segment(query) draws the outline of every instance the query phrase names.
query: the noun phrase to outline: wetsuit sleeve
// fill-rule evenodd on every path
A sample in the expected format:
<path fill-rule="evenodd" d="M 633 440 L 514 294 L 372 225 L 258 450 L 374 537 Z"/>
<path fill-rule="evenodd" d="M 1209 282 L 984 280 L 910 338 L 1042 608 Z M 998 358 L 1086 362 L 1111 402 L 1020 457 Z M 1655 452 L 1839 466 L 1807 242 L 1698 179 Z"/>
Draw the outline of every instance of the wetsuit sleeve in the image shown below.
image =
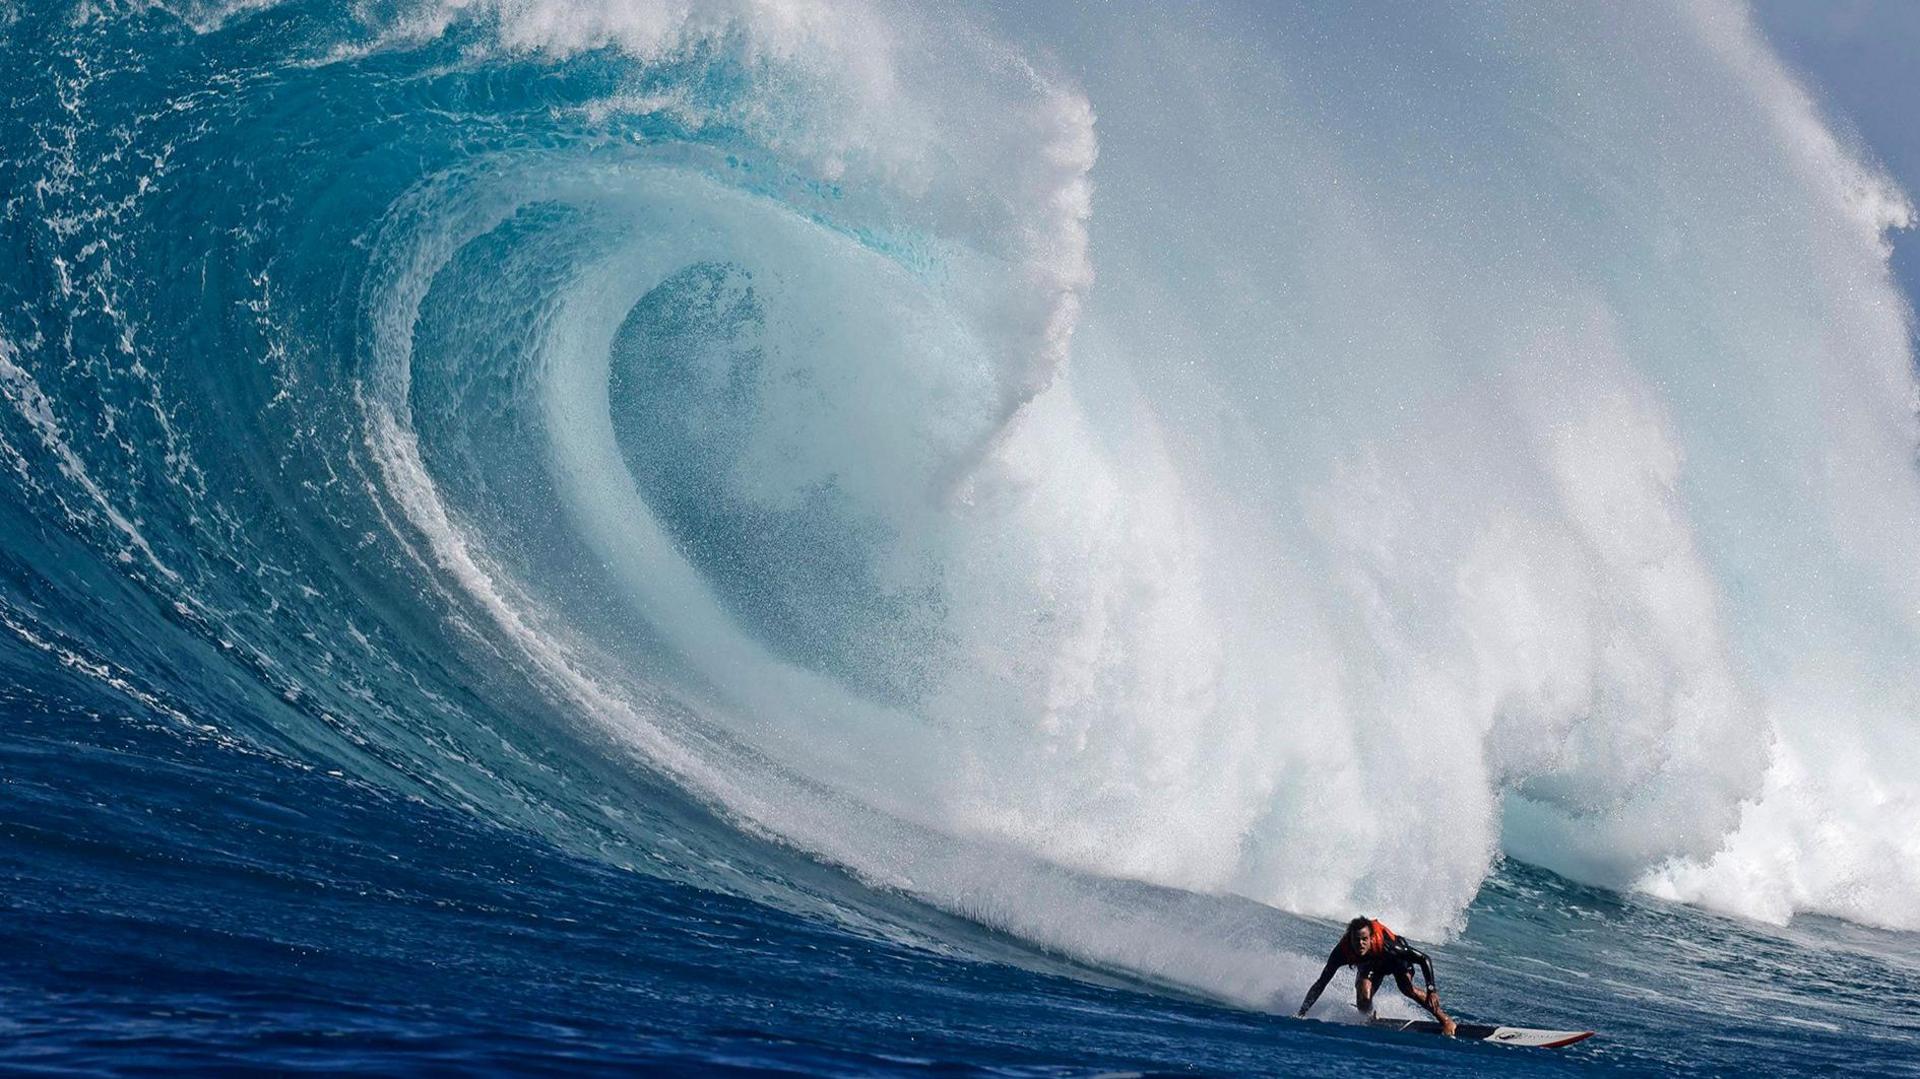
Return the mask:
<path fill-rule="evenodd" d="M 1432 964 L 1429 957 L 1423 952 L 1402 943 L 1404 948 L 1404 957 L 1409 961 L 1416 964 L 1420 967 L 1426 987 L 1430 990 L 1435 987 L 1435 978 Z"/>
<path fill-rule="evenodd" d="M 1423 978 L 1428 988 L 1433 988 L 1435 979 L 1430 959 L 1426 954 L 1412 946 L 1405 938 L 1393 937 L 1386 949 L 1386 957 L 1395 961 L 1404 969 L 1408 966 L 1416 965 L 1420 967 Z"/>
<path fill-rule="evenodd" d="M 1345 964 L 1342 962 L 1340 949 L 1337 945 L 1329 955 L 1325 968 L 1311 987 L 1297 1012 L 1297 1016 L 1304 1016 L 1317 1000 L 1337 970 Z"/>

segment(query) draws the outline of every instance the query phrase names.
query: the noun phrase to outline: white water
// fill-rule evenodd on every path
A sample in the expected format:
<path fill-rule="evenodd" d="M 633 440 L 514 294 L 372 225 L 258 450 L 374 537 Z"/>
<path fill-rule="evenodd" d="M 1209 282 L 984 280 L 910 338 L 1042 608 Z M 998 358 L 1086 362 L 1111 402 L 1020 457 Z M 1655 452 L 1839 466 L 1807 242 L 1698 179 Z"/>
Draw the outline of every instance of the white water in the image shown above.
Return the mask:
<path fill-rule="evenodd" d="M 1920 929 L 1920 595 L 1910 312 L 1887 276 L 1884 232 L 1912 219 L 1905 196 L 1845 151 L 1734 6 L 1669 11 L 1501 6 L 1406 27 L 1285 15 L 1207 26 L 1146 10 L 1107 21 L 1030 13 L 949 33 L 936 14 L 767 3 L 696 16 L 676 6 L 523 3 L 439 7 L 404 24 L 404 40 L 480 18 L 506 48 L 562 56 L 609 45 L 657 65 L 720 38 L 743 50 L 751 77 L 736 98 L 626 94 L 593 113 L 607 122 L 652 110 L 744 129 L 776 161 L 842 187 L 842 200 L 789 205 L 654 166 L 510 168 L 402 211 L 379 309 L 386 368 L 373 390 L 377 458 L 437 557 L 555 677 L 577 684 L 586 653 L 555 646 L 539 580 L 508 583 L 405 449 L 407 336 L 427 282 L 453 249 L 536 200 L 567 202 L 604 220 L 608 241 L 557 287 L 534 368 L 562 510 L 601 561 L 595 568 L 698 681 L 645 691 L 684 694 L 739 757 L 653 727 L 642 701 L 573 695 L 662 766 L 756 825 L 878 880 L 1067 950 L 1257 1000 L 1269 961 L 1170 931 L 1083 884 L 1042 887 L 1045 863 L 1339 917 L 1362 907 L 1419 933 L 1453 929 L 1499 851 L 1579 877 L 1777 921 L 1803 910 Z M 898 623 L 848 632 L 829 668 L 814 669 L 720 591 L 625 466 L 607 398 L 610 356 L 629 311 L 680 267 L 711 260 L 747 273 L 762 311 L 744 338 L 764 355 L 743 402 L 712 405 L 746 430 L 706 481 L 724 502 L 821 529 L 762 571 L 761 591 L 804 608 L 911 597 Z M 861 535 L 867 575 L 823 585 L 804 570 L 838 534 Z"/>

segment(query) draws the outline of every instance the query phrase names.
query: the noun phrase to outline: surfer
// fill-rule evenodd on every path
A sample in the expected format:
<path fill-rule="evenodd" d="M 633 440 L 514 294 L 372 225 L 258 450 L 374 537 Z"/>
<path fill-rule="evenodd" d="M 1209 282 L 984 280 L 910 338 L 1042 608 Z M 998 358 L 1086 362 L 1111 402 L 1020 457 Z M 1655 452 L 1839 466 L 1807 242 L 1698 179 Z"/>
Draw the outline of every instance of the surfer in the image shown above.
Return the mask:
<path fill-rule="evenodd" d="M 1418 1003 L 1440 1023 L 1442 1033 L 1450 1037 L 1456 1033 L 1456 1023 L 1441 1009 L 1430 958 L 1376 920 L 1360 916 L 1351 921 L 1341 939 L 1330 954 L 1325 967 L 1306 995 L 1296 1015 L 1304 1017 L 1338 970 L 1344 966 L 1356 966 L 1355 1005 L 1364 1014 L 1371 1014 L 1373 991 L 1385 978 L 1391 976 L 1402 994 Z M 1415 989 L 1411 975 L 1415 965 L 1420 968 L 1425 984 L 1425 990 Z"/>

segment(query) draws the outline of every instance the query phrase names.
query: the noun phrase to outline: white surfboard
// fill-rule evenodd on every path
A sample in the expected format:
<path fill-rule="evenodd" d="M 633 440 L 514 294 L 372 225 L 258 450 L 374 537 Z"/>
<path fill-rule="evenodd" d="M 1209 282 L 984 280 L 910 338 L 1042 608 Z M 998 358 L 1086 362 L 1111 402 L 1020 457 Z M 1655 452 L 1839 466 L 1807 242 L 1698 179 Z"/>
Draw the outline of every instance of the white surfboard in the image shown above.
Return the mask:
<path fill-rule="evenodd" d="M 1458 1023 L 1456 1027 L 1456 1037 L 1463 1040 L 1479 1040 L 1509 1045 L 1548 1048 L 1558 1048 L 1594 1037 L 1595 1031 L 1577 1031 L 1549 1030 L 1519 1027 Z M 1407 1020 L 1376 1018 L 1370 1021 L 1371 1026 L 1396 1030 L 1439 1034 L 1441 1029 L 1439 1023 L 1429 1020 Z"/>

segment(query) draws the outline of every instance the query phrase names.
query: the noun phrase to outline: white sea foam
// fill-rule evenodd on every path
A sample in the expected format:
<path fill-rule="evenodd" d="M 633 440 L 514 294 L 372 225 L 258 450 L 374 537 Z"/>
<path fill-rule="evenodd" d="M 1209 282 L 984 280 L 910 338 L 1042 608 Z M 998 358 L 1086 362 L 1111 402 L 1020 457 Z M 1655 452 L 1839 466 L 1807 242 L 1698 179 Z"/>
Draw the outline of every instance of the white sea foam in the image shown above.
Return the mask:
<path fill-rule="evenodd" d="M 1906 553 L 1919 529 L 1908 311 L 1886 275 L 1884 230 L 1912 222 L 1906 198 L 1843 150 L 1736 11 L 1568 10 L 1513 25 L 1497 47 L 1450 13 L 1429 20 L 1481 65 L 1399 64 L 1349 27 L 1328 30 L 1355 55 L 1326 55 L 1289 38 L 1219 37 L 1148 14 L 1086 37 L 1103 63 L 1083 92 L 971 27 L 944 41 L 920 15 L 812 5 L 568 5 L 491 2 L 422 8 L 406 34 L 489 26 L 505 51 L 557 58 L 610 47 L 652 64 L 685 61 L 699 42 L 740 41 L 746 82 L 721 101 L 639 90 L 586 110 L 591 123 L 655 111 L 740 126 L 771 157 L 845 194 L 801 209 L 673 165 L 515 162 L 439 179 L 396 210 L 374 296 L 380 367 L 370 388 L 375 458 L 441 565 L 581 706 L 739 818 L 887 885 L 1070 951 L 1250 1000 L 1273 987 L 1270 952 L 1240 964 L 1085 882 L 1118 876 L 1333 916 L 1364 907 L 1420 933 L 1453 929 L 1501 850 L 1585 878 L 1779 920 L 1806 909 L 1905 927 L 1920 923 L 1913 709 L 1920 596 Z M 757 422 L 712 487 L 716 498 L 772 513 L 829 489 L 874 529 L 866 555 L 878 587 L 917 596 L 934 674 L 909 700 L 877 702 L 755 635 L 626 468 L 607 402 L 610 350 L 628 312 L 681 266 L 735 266 L 754 282 L 764 367 L 745 408 Z M 714 739 L 667 731 L 540 614 L 539 581 L 509 582 L 409 452 L 409 342 L 425 291 L 454 251 L 539 200 L 571 205 L 606 228 L 539 316 L 536 394 L 562 510 L 613 588 L 699 678 L 684 693 Z M 1094 107 L 1101 110 L 1100 215 L 1092 204 Z M 1379 76 L 1362 88 L 1338 80 L 1354 64 Z M 876 646 L 846 662 L 894 662 Z"/>

